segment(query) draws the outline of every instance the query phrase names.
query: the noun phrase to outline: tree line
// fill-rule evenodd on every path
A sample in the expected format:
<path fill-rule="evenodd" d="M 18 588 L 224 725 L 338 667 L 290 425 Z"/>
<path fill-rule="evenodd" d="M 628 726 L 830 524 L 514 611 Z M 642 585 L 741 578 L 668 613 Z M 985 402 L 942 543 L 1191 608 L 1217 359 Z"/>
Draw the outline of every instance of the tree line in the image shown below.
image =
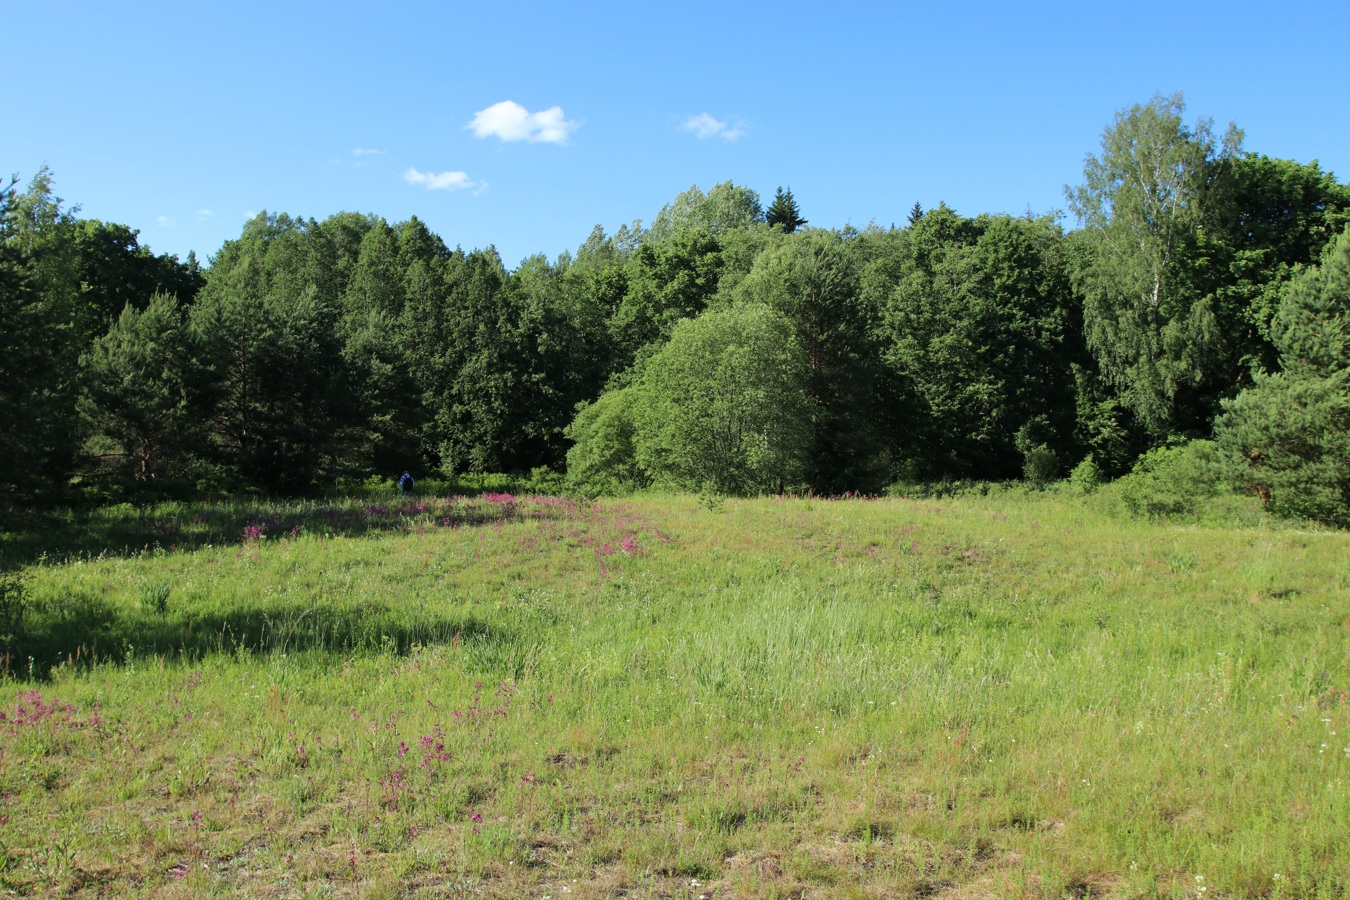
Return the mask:
<path fill-rule="evenodd" d="M 149 252 L 129 227 L 80 218 L 54 195 L 48 171 L 0 196 L 0 345 L 0 493 L 10 509 L 78 489 L 105 496 L 247 490 L 297 495 L 396 472 L 528 472 L 545 466 L 596 492 L 656 484 L 733 492 L 876 492 L 900 480 L 1055 478 L 1086 461 L 1109 477 L 1125 472 L 1145 450 L 1213 437 L 1226 448 L 1233 478 L 1289 512 L 1342 522 L 1350 504 L 1347 381 L 1350 189 L 1318 166 L 1246 152 L 1236 127 L 1216 136 L 1209 120 L 1186 122 L 1180 96 L 1158 97 L 1118 113 L 1066 199 L 1076 228 L 1056 216 L 962 215 L 944 205 L 912 209 L 902 225 L 811 229 L 791 193 L 780 188 L 766 210 L 755 191 L 729 182 L 680 194 L 650 222 L 593 231 L 573 254 L 530 257 L 509 271 L 493 249 L 454 250 L 416 218 L 396 224 L 347 212 L 319 221 L 263 212 L 205 265 Z M 1322 501 L 1287 503 L 1312 490 Z"/>

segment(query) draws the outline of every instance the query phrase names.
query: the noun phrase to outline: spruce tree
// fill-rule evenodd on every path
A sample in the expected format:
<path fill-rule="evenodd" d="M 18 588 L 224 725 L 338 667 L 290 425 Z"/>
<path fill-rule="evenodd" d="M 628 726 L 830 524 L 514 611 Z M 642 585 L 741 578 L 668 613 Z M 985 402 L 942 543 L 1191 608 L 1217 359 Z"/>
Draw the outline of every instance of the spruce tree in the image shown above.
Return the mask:
<path fill-rule="evenodd" d="M 785 233 L 791 234 L 800 226 L 807 224 L 807 220 L 801 218 L 799 209 L 790 189 L 785 191 L 781 186 L 776 189 L 775 198 L 766 213 L 766 221 L 770 226 L 781 225 Z"/>

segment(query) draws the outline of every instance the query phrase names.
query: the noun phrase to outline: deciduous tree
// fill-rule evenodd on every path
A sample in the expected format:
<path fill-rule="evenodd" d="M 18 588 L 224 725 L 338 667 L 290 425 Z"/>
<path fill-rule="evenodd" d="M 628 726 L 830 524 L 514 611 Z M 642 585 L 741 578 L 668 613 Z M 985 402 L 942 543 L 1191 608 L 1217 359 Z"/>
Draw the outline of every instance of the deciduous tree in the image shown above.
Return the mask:
<path fill-rule="evenodd" d="M 788 236 L 766 248 L 735 292 L 737 299 L 765 304 L 784 315 L 808 359 L 807 392 L 813 403 L 808 484 L 825 493 L 878 489 L 886 477 L 887 461 L 883 458 L 884 406 L 879 404 L 882 374 L 875 326 L 877 310 L 859 291 L 859 263 L 851 236 L 812 229 Z"/>
<path fill-rule="evenodd" d="M 1232 126 L 1222 140 L 1215 138 L 1210 120 L 1202 119 L 1188 127 L 1182 119 L 1186 107 L 1179 93 L 1120 111 L 1102 136 L 1100 155 L 1087 156 L 1082 186 L 1065 190 L 1070 206 L 1084 225 L 1091 251 L 1084 281 L 1086 338 L 1105 376 L 1120 390 L 1124 401 L 1155 436 L 1194 424 L 1194 410 L 1182 409 L 1177 396 L 1224 372 L 1223 330 L 1216 316 L 1213 297 L 1205 292 L 1202 254 L 1205 195 L 1217 162 L 1236 153 L 1242 136 Z"/>
<path fill-rule="evenodd" d="M 806 390 L 808 362 L 788 320 L 781 314 L 759 303 L 712 311 L 677 324 L 669 342 L 647 362 L 636 394 L 634 446 L 638 465 L 652 477 L 692 489 L 708 486 L 730 494 L 758 494 L 798 486 L 805 477 L 809 451 L 811 402 Z"/>

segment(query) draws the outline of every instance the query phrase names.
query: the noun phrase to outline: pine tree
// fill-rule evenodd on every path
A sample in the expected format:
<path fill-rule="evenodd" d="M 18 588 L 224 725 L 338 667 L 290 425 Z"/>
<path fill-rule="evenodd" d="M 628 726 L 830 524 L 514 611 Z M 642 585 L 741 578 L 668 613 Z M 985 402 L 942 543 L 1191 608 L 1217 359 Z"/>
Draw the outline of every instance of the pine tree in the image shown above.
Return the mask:
<path fill-rule="evenodd" d="M 807 220 L 800 217 L 800 210 L 797 205 L 790 189 L 785 191 L 781 186 L 776 189 L 775 198 L 766 212 L 766 221 L 770 226 L 781 225 L 785 234 L 793 233 L 798 227 L 807 224 Z"/>
<path fill-rule="evenodd" d="M 1216 439 L 1232 461 L 1234 480 L 1245 490 L 1260 497 L 1271 511 L 1280 516 L 1314 519 L 1350 528 L 1350 227 L 1327 248 L 1320 266 L 1310 267 L 1291 280 L 1271 328 L 1283 371 L 1268 375 L 1256 374 L 1253 386 L 1224 404 L 1224 412 L 1216 423 Z"/>

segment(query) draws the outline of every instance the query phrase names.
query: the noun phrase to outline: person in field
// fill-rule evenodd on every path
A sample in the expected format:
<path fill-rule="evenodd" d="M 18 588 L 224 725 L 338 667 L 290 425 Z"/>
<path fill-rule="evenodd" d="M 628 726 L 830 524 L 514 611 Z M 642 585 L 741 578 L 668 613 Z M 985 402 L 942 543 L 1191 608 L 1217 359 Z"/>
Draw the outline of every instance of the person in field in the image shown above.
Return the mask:
<path fill-rule="evenodd" d="M 406 470 L 398 480 L 398 487 L 401 494 L 410 494 L 414 486 L 414 477 Z"/>

